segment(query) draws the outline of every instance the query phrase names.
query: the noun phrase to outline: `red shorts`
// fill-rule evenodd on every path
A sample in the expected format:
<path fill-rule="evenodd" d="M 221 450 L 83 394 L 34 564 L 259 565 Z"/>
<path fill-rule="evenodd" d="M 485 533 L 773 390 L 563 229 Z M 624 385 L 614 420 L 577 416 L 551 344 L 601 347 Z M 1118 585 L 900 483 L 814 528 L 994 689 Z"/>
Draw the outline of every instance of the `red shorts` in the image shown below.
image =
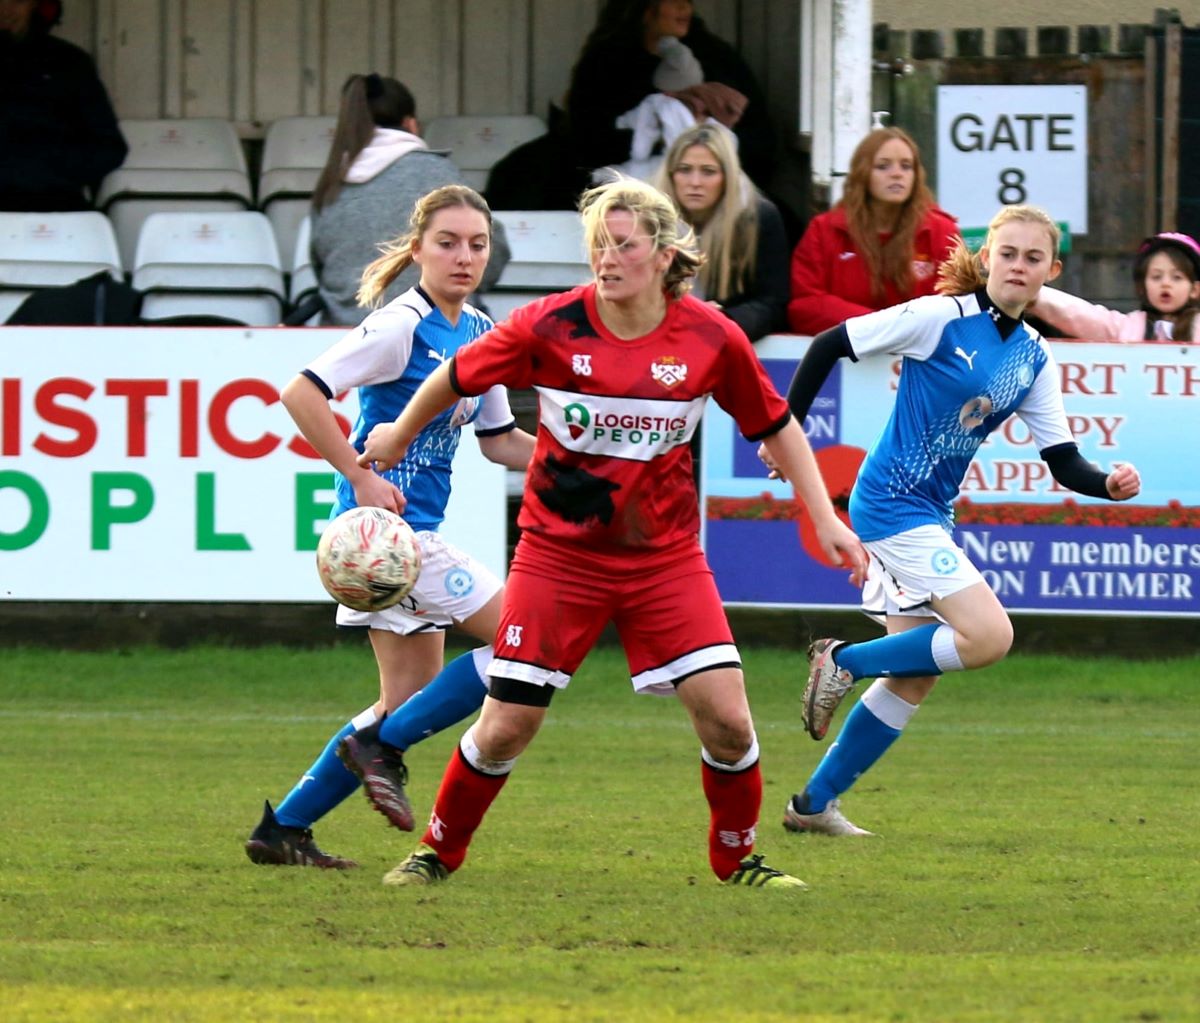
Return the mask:
<path fill-rule="evenodd" d="M 667 550 L 607 552 L 553 543 L 526 533 L 519 542 L 510 570 L 489 675 L 563 689 L 608 622 L 614 623 L 624 649 L 635 691 L 671 695 L 677 682 L 701 671 L 741 664 L 711 571 L 697 542 Z"/>

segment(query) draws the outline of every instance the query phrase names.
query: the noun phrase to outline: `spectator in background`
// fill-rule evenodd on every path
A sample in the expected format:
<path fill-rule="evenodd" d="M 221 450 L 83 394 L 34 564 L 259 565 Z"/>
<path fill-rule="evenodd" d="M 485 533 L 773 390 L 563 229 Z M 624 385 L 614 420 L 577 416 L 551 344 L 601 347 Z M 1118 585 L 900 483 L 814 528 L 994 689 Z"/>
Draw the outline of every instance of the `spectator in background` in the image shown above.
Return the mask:
<path fill-rule="evenodd" d="M 742 166 L 754 181 L 765 188 L 770 174 L 774 142 L 765 99 L 752 71 L 732 46 L 711 33 L 693 10 L 692 0 L 607 0 L 573 70 L 567 103 L 569 144 L 575 166 L 592 170 L 630 160 L 633 131 L 615 127 L 618 118 L 637 107 L 647 96 L 668 89 L 655 83 L 655 74 L 664 60 L 676 65 L 687 62 L 687 56 L 671 46 L 670 39 L 682 41 L 698 64 L 705 83 L 719 83 L 741 94 L 745 102 L 735 126 Z M 685 88 L 679 93 L 697 114 L 697 97 Z M 720 119 L 720 111 L 709 109 L 712 114 Z"/>
<path fill-rule="evenodd" d="M 465 183 L 461 172 L 445 154 L 430 151 L 421 137 L 413 95 L 400 81 L 372 73 L 351 75 L 344 86 L 329 157 L 315 187 L 313 197 L 311 257 L 325 311 L 323 323 L 356 326 L 364 316 L 357 299 L 363 271 L 379 254 L 379 245 L 403 233 L 418 199 L 438 187 Z M 486 293 L 498 277 L 511 254 L 499 223 L 493 230 L 492 253 L 479 288 Z M 414 265 L 399 275 L 387 288 L 383 299 L 388 302 L 417 283 L 419 269 Z"/>
<path fill-rule="evenodd" d="M 788 321 L 793 332 L 815 336 L 849 318 L 934 293 L 938 267 L 960 238 L 955 220 L 937 207 L 926 183 L 925 174 L 916 143 L 902 129 L 887 127 L 872 130 L 853 151 L 841 201 L 832 210 L 814 217 L 793 253 Z"/>
<path fill-rule="evenodd" d="M 1067 336 L 1100 341 L 1170 341 L 1183 343 L 1200 341 L 1200 245 L 1189 234 L 1164 232 L 1147 239 L 1140 245 L 1133 266 L 1133 277 L 1140 304 L 1139 310 L 1128 313 L 1119 312 L 1052 288 L 1043 288 L 1029 308 L 1030 313 Z"/>
<path fill-rule="evenodd" d="M 668 152 L 654 184 L 672 199 L 682 219 L 694 229 L 705 260 L 694 280 L 692 294 L 723 312 L 754 341 L 774 331 L 785 329 L 788 295 L 787 242 L 782 220 L 776 206 L 761 193 L 740 167 L 732 136 L 722 127 L 699 124 L 678 135 Z"/>
<path fill-rule="evenodd" d="M 121 165 L 128 151 L 107 94 L 90 56 L 77 46 L 49 35 L 51 28 L 61 20 L 62 4 L 57 0 L 0 0 L 0 209 L 7 211 L 69 211 L 90 209 L 94 192 L 103 177 Z"/>

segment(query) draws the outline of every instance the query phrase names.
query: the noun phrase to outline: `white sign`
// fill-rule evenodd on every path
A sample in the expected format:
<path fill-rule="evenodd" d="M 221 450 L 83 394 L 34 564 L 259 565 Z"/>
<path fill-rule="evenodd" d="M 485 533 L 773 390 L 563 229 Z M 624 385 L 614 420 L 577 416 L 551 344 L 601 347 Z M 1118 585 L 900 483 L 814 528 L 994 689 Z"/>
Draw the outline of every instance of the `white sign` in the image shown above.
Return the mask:
<path fill-rule="evenodd" d="M 35 328 L 0 327 L 5 358 L 0 366 L 0 600 L 330 601 L 318 580 L 313 552 L 333 501 L 331 469 L 303 440 L 279 399 L 279 390 L 306 364 L 340 336 L 341 329 Z M 485 460 L 467 429 L 455 460 L 453 494 L 442 533 L 504 577 L 506 557 L 506 469 Z M 348 431 L 357 416 L 357 396 L 351 392 L 332 406 Z"/>
<path fill-rule="evenodd" d="M 937 203 L 958 218 L 965 228 L 985 226 L 1003 204 L 1031 204 L 1044 208 L 1055 221 L 1068 223 L 1071 234 L 1087 234 L 1088 226 L 1087 158 L 1088 154 L 1087 95 L 1086 86 L 970 86 L 938 86 L 937 137 Z"/>

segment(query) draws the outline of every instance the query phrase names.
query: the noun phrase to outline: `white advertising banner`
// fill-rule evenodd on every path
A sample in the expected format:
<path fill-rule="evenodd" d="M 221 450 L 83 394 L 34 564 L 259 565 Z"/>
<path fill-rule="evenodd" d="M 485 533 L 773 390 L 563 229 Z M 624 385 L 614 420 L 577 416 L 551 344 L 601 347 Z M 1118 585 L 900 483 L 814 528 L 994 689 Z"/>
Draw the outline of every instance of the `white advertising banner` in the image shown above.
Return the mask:
<path fill-rule="evenodd" d="M 1071 430 L 1084 457 L 1108 471 L 1122 462 L 1133 462 L 1142 476 L 1142 491 L 1134 501 L 1118 503 L 1077 496 L 1055 482 L 1020 417 L 1012 416 L 982 446 L 968 470 L 955 506 L 956 538 L 1008 610 L 1022 612 L 1200 617 L 1200 448 L 1172 438 L 1189 436 L 1200 417 L 1200 346 L 1151 343 L 1124 344 L 1054 340 L 1053 349 Z M 704 545 L 725 603 L 745 606 L 857 608 L 861 598 L 843 570 L 825 564 L 810 517 L 793 502 L 789 485 L 767 479 L 754 444 L 741 437 L 731 418 L 710 404 L 703 423 Z M 834 504 L 844 514 L 859 467 L 892 411 L 901 361 L 881 356 L 853 364 L 841 359 L 821 388 L 804 425 Z M 770 338 L 755 346 L 776 386 L 786 390 L 809 339 Z"/>
<path fill-rule="evenodd" d="M 118 328 L 0 328 L 0 600 L 239 601 L 328 601 L 314 568 L 315 546 L 332 504 L 332 472 L 300 436 L 278 397 L 281 389 L 304 365 L 340 336 L 340 329 Z M 503 577 L 506 563 L 506 469 L 485 460 L 467 429 L 455 461 L 453 495 L 442 533 Z M 347 432 L 357 416 L 357 395 L 349 393 L 333 404 Z"/>

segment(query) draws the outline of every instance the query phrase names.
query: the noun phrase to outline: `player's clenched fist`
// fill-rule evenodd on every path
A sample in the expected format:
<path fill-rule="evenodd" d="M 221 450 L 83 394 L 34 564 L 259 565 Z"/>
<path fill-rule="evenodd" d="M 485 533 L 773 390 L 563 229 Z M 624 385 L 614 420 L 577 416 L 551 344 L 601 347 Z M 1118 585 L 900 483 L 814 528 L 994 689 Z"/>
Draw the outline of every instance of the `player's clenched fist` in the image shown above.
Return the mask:
<path fill-rule="evenodd" d="M 357 457 L 357 462 L 360 466 L 383 470 L 389 469 L 400 463 L 409 445 L 401 439 L 396 422 L 376 424 L 371 430 L 366 439 L 363 452 Z"/>

